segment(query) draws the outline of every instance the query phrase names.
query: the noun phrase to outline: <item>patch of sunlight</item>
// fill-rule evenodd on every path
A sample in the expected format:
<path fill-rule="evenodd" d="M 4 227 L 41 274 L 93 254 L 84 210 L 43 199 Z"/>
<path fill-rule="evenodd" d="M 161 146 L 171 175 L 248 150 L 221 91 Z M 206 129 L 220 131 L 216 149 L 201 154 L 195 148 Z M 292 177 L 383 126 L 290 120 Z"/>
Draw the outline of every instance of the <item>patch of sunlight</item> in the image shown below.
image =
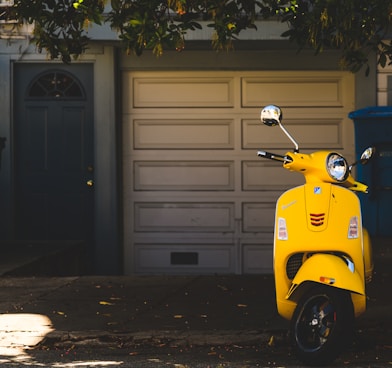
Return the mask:
<path fill-rule="evenodd" d="M 4 359 L 0 359 L 0 365 L 11 362 L 26 365 L 42 366 L 46 367 L 46 364 L 41 364 L 32 360 L 31 356 L 27 354 L 29 350 L 44 340 L 45 336 L 54 330 L 51 320 L 46 315 L 35 314 L 17 313 L 15 314 L 0 314 L 0 356 Z M 123 361 L 111 361 L 89 360 L 87 361 L 75 361 L 68 363 L 56 362 L 50 365 L 57 368 L 84 367 L 105 367 L 122 365 Z"/>
<path fill-rule="evenodd" d="M 26 355 L 26 350 L 30 349 L 35 346 L 44 339 L 46 335 L 54 330 L 51 321 L 47 316 L 38 314 L 30 314 L 19 313 L 15 314 L 0 314 L 0 356 L 11 356 L 18 357 L 21 359 L 25 359 Z"/>
<path fill-rule="evenodd" d="M 123 362 L 121 361 L 117 361 L 119 362 L 113 361 L 102 361 L 96 360 L 98 361 L 75 361 L 68 363 L 52 363 L 50 367 L 57 368 L 80 367 L 98 367 L 103 366 L 101 367 L 118 366 L 123 364 Z"/>

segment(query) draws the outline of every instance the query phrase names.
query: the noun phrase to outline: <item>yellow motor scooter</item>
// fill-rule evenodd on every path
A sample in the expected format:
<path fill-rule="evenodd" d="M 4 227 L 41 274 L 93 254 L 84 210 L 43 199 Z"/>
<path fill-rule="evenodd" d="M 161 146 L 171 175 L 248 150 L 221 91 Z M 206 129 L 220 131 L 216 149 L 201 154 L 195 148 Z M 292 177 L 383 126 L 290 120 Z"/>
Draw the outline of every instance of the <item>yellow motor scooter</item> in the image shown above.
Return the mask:
<path fill-rule="evenodd" d="M 334 360 L 351 339 L 354 319 L 366 310 L 366 297 L 365 284 L 371 280 L 373 267 L 371 244 L 368 232 L 362 227 L 360 201 L 354 191 L 367 192 L 367 186 L 356 181 L 350 173 L 351 168 L 343 156 L 338 153 L 329 151 L 320 151 L 308 154 L 299 152 L 298 144 L 281 123 L 283 113 L 279 107 L 272 105 L 263 108 L 261 112 L 261 121 L 268 126 L 279 126 L 295 146 L 294 150 L 283 155 L 262 151 L 258 151 L 258 156 L 282 162 L 284 169 L 304 174 L 305 184 L 288 190 L 281 195 L 276 206 L 274 238 L 274 270 L 277 306 L 279 314 L 290 321 L 290 338 L 294 351 L 299 359 L 310 365 L 325 365 Z M 366 163 L 372 155 L 374 149 L 368 148 L 357 163 Z"/>

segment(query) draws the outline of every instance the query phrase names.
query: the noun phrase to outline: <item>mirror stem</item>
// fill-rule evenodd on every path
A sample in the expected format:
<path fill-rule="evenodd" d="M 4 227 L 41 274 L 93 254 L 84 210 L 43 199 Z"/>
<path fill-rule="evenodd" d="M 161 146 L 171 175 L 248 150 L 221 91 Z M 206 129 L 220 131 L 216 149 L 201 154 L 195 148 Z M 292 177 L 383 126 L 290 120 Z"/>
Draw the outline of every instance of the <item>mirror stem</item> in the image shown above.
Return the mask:
<path fill-rule="evenodd" d="M 279 121 L 279 125 L 282 130 L 291 141 L 294 145 L 295 147 L 294 152 L 298 153 L 299 151 L 299 146 L 297 142 L 295 140 L 285 128 Z"/>

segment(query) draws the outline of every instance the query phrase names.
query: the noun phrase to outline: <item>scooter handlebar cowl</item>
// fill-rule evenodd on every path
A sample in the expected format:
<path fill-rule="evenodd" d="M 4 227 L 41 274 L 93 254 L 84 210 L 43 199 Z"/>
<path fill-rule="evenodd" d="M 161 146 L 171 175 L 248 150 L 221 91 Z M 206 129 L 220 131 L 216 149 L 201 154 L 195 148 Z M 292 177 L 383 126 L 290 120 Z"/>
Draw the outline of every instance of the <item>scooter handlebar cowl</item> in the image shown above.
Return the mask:
<path fill-rule="evenodd" d="M 282 162 L 285 169 L 292 171 L 298 172 L 304 175 L 306 179 L 306 182 L 314 182 L 312 183 L 322 182 L 331 183 L 345 187 L 353 191 L 368 193 L 368 186 L 355 180 L 351 173 L 348 173 L 347 178 L 343 181 L 336 180 L 329 175 L 326 169 L 326 159 L 332 153 L 329 151 L 319 151 L 309 154 L 293 152 L 288 152 L 284 155 L 277 154 L 265 151 L 258 151 L 257 156 L 277 161 Z"/>

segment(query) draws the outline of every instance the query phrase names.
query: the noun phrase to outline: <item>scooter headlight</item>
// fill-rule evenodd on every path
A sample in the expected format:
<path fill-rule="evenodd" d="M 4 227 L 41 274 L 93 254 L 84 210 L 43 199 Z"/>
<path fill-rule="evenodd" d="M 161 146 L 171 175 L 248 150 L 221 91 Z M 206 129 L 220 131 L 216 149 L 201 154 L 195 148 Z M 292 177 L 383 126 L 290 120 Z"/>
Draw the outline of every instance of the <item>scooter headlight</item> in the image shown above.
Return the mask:
<path fill-rule="evenodd" d="M 344 157 L 340 155 L 337 153 L 332 153 L 328 155 L 326 165 L 327 171 L 332 178 L 337 181 L 342 182 L 346 180 L 348 176 L 349 172 L 348 164 L 347 163 Z"/>

